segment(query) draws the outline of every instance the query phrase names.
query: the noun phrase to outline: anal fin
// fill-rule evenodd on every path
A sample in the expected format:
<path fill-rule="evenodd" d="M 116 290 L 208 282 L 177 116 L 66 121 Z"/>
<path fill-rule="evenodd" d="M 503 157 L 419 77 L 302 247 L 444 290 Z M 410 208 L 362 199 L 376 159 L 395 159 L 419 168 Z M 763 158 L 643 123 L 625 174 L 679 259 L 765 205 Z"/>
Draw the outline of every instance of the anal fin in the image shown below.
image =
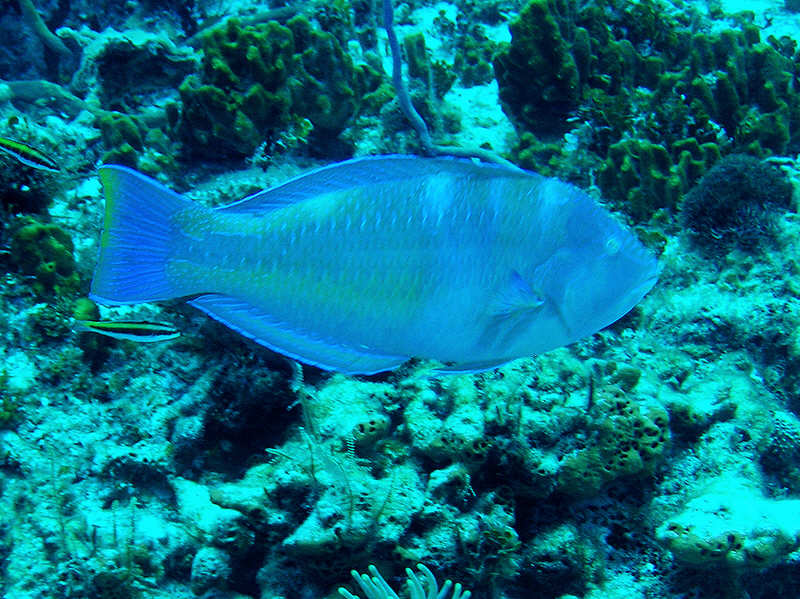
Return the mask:
<path fill-rule="evenodd" d="M 266 347 L 296 360 L 325 369 L 350 374 L 371 374 L 392 369 L 404 362 L 407 358 L 403 356 L 384 355 L 331 342 L 315 337 L 308 333 L 293 330 L 284 323 L 278 321 L 244 300 L 220 294 L 207 294 L 193 299 L 189 303 L 232 329 Z"/>

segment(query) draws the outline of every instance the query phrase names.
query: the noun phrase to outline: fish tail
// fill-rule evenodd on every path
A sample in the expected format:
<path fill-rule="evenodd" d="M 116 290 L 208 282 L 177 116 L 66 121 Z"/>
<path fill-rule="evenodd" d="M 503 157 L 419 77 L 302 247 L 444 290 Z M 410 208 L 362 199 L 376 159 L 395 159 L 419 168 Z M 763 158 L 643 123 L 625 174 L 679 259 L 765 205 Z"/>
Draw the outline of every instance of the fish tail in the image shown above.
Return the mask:
<path fill-rule="evenodd" d="M 192 294 L 191 290 L 185 289 L 177 282 L 170 279 L 167 272 L 168 259 L 181 238 L 181 233 L 172 216 L 188 208 L 197 208 L 190 200 L 166 188 L 156 181 L 131 169 L 115 165 L 103 165 L 98 171 L 103 186 L 106 204 L 104 231 L 102 235 L 98 264 L 93 278 L 90 296 L 99 303 L 114 305 L 164 300 Z"/>

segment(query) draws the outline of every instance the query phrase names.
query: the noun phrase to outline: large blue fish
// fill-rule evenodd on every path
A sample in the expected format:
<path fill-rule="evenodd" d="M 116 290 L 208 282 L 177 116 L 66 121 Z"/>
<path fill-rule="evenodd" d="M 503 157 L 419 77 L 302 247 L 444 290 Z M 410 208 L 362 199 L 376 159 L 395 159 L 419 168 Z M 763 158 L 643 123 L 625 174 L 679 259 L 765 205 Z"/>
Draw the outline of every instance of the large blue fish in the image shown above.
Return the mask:
<path fill-rule="evenodd" d="M 635 238 L 581 190 L 560 180 L 458 159 L 387 156 L 357 159 L 320 168 L 223 208 L 213 209 L 194 203 L 139 173 L 120 166 L 104 166 L 99 170 L 106 197 L 106 220 L 91 296 L 103 304 L 124 304 L 182 298 L 233 329 L 278 352 L 321 368 L 349 373 L 373 373 L 394 368 L 412 357 L 438 360 L 446 370 L 465 372 L 492 368 L 523 356 L 541 353 L 590 335 L 624 315 L 650 290 L 657 278 L 657 261 Z"/>

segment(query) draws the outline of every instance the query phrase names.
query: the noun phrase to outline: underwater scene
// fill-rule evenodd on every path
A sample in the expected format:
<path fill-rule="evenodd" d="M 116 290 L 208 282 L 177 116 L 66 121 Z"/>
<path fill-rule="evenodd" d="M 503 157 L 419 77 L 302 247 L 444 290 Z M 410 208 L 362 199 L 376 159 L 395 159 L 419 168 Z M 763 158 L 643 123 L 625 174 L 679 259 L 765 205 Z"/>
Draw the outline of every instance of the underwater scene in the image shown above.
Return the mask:
<path fill-rule="evenodd" d="M 800 599 L 800 2 L 796 0 L 253 0 L 8 0 L 0 4 L 0 490 L 0 598 L 18 599 Z"/>

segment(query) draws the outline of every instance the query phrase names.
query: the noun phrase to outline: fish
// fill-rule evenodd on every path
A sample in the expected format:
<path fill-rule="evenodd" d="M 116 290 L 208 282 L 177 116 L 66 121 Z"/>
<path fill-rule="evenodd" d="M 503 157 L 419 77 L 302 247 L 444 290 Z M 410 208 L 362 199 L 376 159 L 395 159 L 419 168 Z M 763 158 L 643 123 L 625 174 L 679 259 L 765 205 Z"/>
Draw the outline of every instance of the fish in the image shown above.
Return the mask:
<path fill-rule="evenodd" d="M 0 151 L 12 156 L 21 163 L 35 169 L 51 172 L 59 172 L 61 170 L 55 162 L 40 151 L 30 145 L 4 137 L 0 137 Z"/>
<path fill-rule="evenodd" d="M 318 168 L 216 210 L 192 201 L 144 175 L 121 165 L 105 165 L 98 168 L 106 202 L 105 219 L 90 296 L 97 303 L 116 305 L 182 299 L 237 332 L 292 359 L 330 371 L 366 375 L 394 369 L 413 357 L 439 363 L 438 372 L 479 372 L 572 343 L 616 321 L 634 307 L 654 285 L 658 277 L 658 261 L 633 235 L 587 194 L 571 184 L 530 172 L 456 158 L 391 155 L 352 159 Z"/>
<path fill-rule="evenodd" d="M 108 321 L 84 320 L 78 319 L 77 324 L 84 330 L 117 339 L 122 339 L 140 342 L 155 342 L 169 340 L 179 337 L 180 333 L 175 327 L 167 323 L 144 321 Z"/>

